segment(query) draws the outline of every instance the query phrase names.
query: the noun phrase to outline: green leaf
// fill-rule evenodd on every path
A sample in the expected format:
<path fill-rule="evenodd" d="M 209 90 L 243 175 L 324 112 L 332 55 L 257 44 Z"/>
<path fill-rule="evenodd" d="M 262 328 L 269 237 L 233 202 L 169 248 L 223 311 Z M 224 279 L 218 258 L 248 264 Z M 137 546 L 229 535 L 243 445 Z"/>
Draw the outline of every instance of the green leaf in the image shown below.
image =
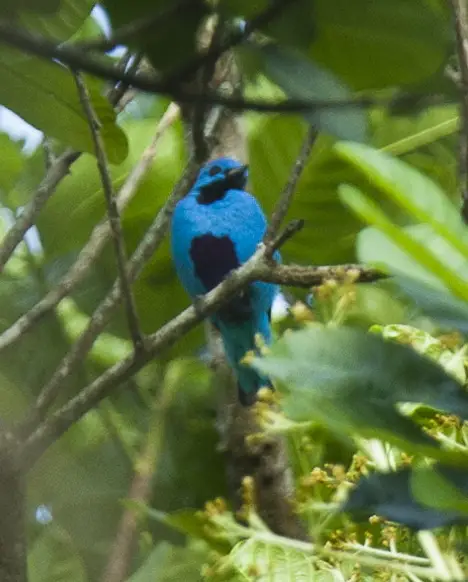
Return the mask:
<path fill-rule="evenodd" d="M 12 63 L 9 59 L 10 51 L 2 51 L 0 58 L 0 76 L 2 80 L 0 87 L 0 102 L 23 118 L 27 122 L 41 130 L 47 135 L 75 148 L 80 151 L 93 153 L 94 149 L 88 124 L 80 103 L 75 83 L 71 74 L 62 66 L 36 58 L 29 58 L 25 61 Z M 101 124 L 101 130 L 110 162 L 119 163 L 125 159 L 128 147 L 126 137 L 121 128 L 116 125 L 116 116 L 109 102 L 101 95 L 103 84 L 93 79 L 86 79 L 93 106 Z"/>
<path fill-rule="evenodd" d="M 321 135 L 315 144 L 309 161 L 297 186 L 296 193 L 286 219 L 304 218 L 305 228 L 289 241 L 282 250 L 282 254 L 286 261 L 319 264 L 331 264 L 352 261 L 354 257 L 354 238 L 362 227 L 362 222 L 355 218 L 351 212 L 340 203 L 336 191 L 340 182 L 347 179 L 352 181 L 352 172 L 332 151 L 330 138 Z M 298 119 L 280 116 L 264 117 L 248 116 L 249 140 L 250 190 L 260 201 L 267 214 L 271 212 L 282 188 L 288 179 L 293 164 L 296 158 L 307 130 L 306 124 Z"/>
<path fill-rule="evenodd" d="M 315 418 L 338 433 L 356 433 L 367 438 L 375 437 L 397 443 L 404 448 L 422 451 L 437 458 L 448 453 L 438 451 L 438 446 L 409 419 L 401 415 L 397 408 L 397 403 L 408 402 L 421 403 L 459 415 L 463 418 L 468 418 L 468 395 L 455 380 L 436 364 L 403 345 L 383 341 L 380 337 L 349 328 L 333 329 L 311 327 L 304 330 L 289 333 L 274 344 L 269 355 L 254 360 L 254 367 L 280 381 L 285 388 L 284 410 L 293 420 L 304 421 Z M 457 455 L 466 465 L 468 457 Z"/>
<path fill-rule="evenodd" d="M 57 524 L 51 523 L 43 527 L 43 532 L 35 542 L 31 550 L 28 555 L 28 567 L 29 575 L 28 579 L 32 582 L 63 582 L 67 581 L 80 582 L 88 582 L 88 578 L 85 565 L 82 561 L 72 540 L 68 534 L 60 527 Z"/>
<path fill-rule="evenodd" d="M 95 4 L 95 0 L 61 0 L 57 10 L 50 14 L 36 14 L 32 12 L 21 12 L 18 16 L 18 20 L 20 25 L 40 35 L 63 41 L 68 40 L 79 28 L 83 24 L 90 14 Z"/>
<path fill-rule="evenodd" d="M 444 467 L 438 464 L 431 467 L 419 468 L 412 471 L 411 475 L 410 484 L 412 493 L 416 499 L 424 505 L 436 509 L 444 511 L 454 511 L 459 512 L 465 515 L 468 522 L 468 475 L 466 471 L 461 470 L 450 467 Z"/>
<path fill-rule="evenodd" d="M 449 11 L 443 2 L 438 0 L 372 0 L 352 0 L 304 0 L 286 7 L 276 21 L 262 29 L 281 43 L 302 49 L 318 63 L 335 73 L 353 89 L 372 89 L 419 84 L 436 74 L 446 61 L 451 47 L 451 24 Z M 267 0 L 223 0 L 221 4 L 230 14 L 250 18 L 266 8 Z"/>
<path fill-rule="evenodd" d="M 42 146 L 38 146 L 32 154 L 25 158 L 22 170 L 18 177 L 13 189 L 9 193 L 7 201 L 9 206 L 16 209 L 30 201 L 40 183 L 44 176 L 46 165 L 46 155 Z"/>
<path fill-rule="evenodd" d="M 164 512 L 145 507 L 141 508 L 148 517 L 166 525 L 177 531 L 193 538 L 203 540 L 209 544 L 212 549 L 224 554 L 228 552 L 231 547 L 227 540 L 223 540 L 220 536 L 210 535 L 210 522 L 208 516 L 200 511 L 185 509 L 178 510 L 171 513 Z"/>
<path fill-rule="evenodd" d="M 457 296 L 463 299 L 468 299 L 468 284 L 459 274 L 457 270 L 449 268 L 441 254 L 442 249 L 452 257 L 455 262 L 462 260 L 466 263 L 465 259 L 443 239 L 439 237 L 426 225 L 418 225 L 404 229 L 397 226 L 388 218 L 370 198 L 366 196 L 356 188 L 348 185 L 342 185 L 339 189 L 339 195 L 343 202 L 353 209 L 355 213 L 370 224 L 374 225 L 391 241 L 412 259 L 414 263 L 419 264 L 428 272 L 445 285 Z M 402 266 L 398 262 L 397 271 L 403 272 Z M 438 252 L 428 246 L 432 242 Z M 384 257 L 380 257 L 379 264 L 384 264 Z M 422 235 L 418 237 L 415 233 Z"/>
<path fill-rule="evenodd" d="M 140 32 L 128 42 L 130 47 L 139 49 L 146 54 L 155 68 L 166 71 L 184 63 L 195 53 L 196 45 L 196 35 L 202 19 L 206 14 L 206 4 L 200 0 L 195 0 L 184 5 L 183 11 L 170 9 L 174 4 L 172 0 L 133 0 L 133 2 L 122 2 L 118 0 L 105 0 L 104 5 L 108 12 L 114 29 L 144 17 L 151 17 L 157 14 L 166 14 L 157 25 L 157 35 L 153 28 Z M 172 50 L 167 50 L 169 46 Z"/>
<path fill-rule="evenodd" d="M 372 227 L 364 229 L 359 233 L 356 246 L 358 260 L 364 263 L 378 266 L 383 270 L 393 274 L 416 278 L 420 281 L 439 289 L 448 289 L 438 278 L 404 247 L 393 241 L 392 237 Z M 450 268 L 457 271 L 464 279 L 468 279 L 468 273 L 466 267 L 466 261 L 455 252 L 441 239 L 434 234 L 432 230 L 425 225 L 417 225 L 403 229 L 406 235 L 426 246 L 428 250 L 437 256 L 442 257 Z"/>
<path fill-rule="evenodd" d="M 259 582 L 280 582 L 288 580 L 318 580 L 322 582 L 332 582 L 333 576 L 328 577 L 315 571 L 313 557 L 307 552 L 288 547 L 277 546 L 259 540 L 252 539 L 238 543 L 225 562 L 237 570 L 244 580 Z"/>
<path fill-rule="evenodd" d="M 5 201 L 6 196 L 13 187 L 22 170 L 25 159 L 22 153 L 22 148 L 21 143 L 14 141 L 6 133 L 0 133 L 0 193 Z"/>
<path fill-rule="evenodd" d="M 433 287 L 415 279 L 408 277 L 398 275 L 392 279 L 402 291 L 414 300 L 417 305 L 423 312 L 436 321 L 447 330 L 451 330 L 456 329 L 465 334 L 468 334 L 468 304 L 454 297 L 446 291 Z"/>
<path fill-rule="evenodd" d="M 0 16 L 8 18 L 17 14 L 17 12 L 25 10 L 26 11 L 36 12 L 46 14 L 50 14 L 56 12 L 59 8 L 60 4 L 60 0 L 3 0 L 0 6 Z"/>
<path fill-rule="evenodd" d="M 372 515 L 379 515 L 390 521 L 400 523 L 416 530 L 426 530 L 459 523 L 466 523 L 467 518 L 459 512 L 451 510 L 441 511 L 424 505 L 415 498 L 413 490 L 413 478 L 420 470 L 412 471 L 409 467 L 395 472 L 382 474 L 377 472 L 369 477 L 364 477 L 359 480 L 356 488 L 352 490 L 342 510 L 348 512 L 359 519 L 366 520 Z M 425 480 L 423 472 L 420 477 Z"/>
<path fill-rule="evenodd" d="M 201 573 L 202 566 L 207 562 L 208 554 L 204 547 L 196 547 L 192 546 L 182 547 L 177 547 L 165 541 L 158 543 L 145 562 L 126 582 L 180 582 L 181 579 L 187 582 L 201 582 L 202 578 Z"/>
<path fill-rule="evenodd" d="M 457 106 L 446 105 L 425 108 L 424 110 L 412 115 L 394 115 L 386 109 L 374 111 L 372 115 L 373 121 L 373 135 L 376 147 L 394 156 L 400 156 L 411 152 L 419 148 L 430 146 L 434 143 L 444 138 L 456 135 L 459 129 L 460 121 Z"/>
<path fill-rule="evenodd" d="M 315 38 L 316 29 L 314 16 L 310 0 L 297 0 L 292 3 L 285 4 L 278 16 L 270 22 L 261 27 L 261 30 L 286 45 L 306 49 Z M 252 18 L 268 8 L 269 4 L 268 0 L 221 0 L 219 7 L 230 15 L 239 16 L 243 18 Z"/>
<path fill-rule="evenodd" d="M 300 53 L 282 48 L 276 44 L 256 45 L 250 44 L 240 52 L 252 53 L 261 63 L 261 70 L 291 98 L 317 100 L 345 100 L 351 97 L 351 93 L 346 86 L 337 79 L 333 74 L 309 59 L 304 58 Z M 326 108 L 304 114 L 305 119 L 318 129 L 341 139 L 348 139 L 358 141 L 366 141 L 367 125 L 366 114 L 362 108 L 350 106 L 351 107 Z"/>
<path fill-rule="evenodd" d="M 338 194 L 339 185 L 345 183 L 353 184 L 372 195 L 398 224 L 408 224 L 408 217 L 381 192 L 358 169 L 339 157 L 332 140 L 321 135 L 314 145 L 312 153 L 300 180 L 287 219 L 302 218 L 306 221 L 304 229 L 289 241 L 281 251 L 286 261 L 310 264 L 334 264 L 356 261 L 355 246 L 357 237 L 363 226 L 363 222 L 341 203 Z M 260 200 L 268 215 L 273 208 L 282 186 L 286 182 L 306 131 L 306 124 L 297 118 L 282 116 L 260 116 L 251 114 L 246 117 L 249 142 L 250 190 Z M 429 150 L 438 136 L 437 132 L 428 135 L 440 123 L 454 115 L 452 111 L 429 115 L 422 120 L 406 118 L 398 127 L 398 131 L 392 131 L 398 121 L 389 117 L 376 119 L 374 124 L 380 132 L 376 141 L 380 147 L 391 148 L 395 145 L 399 155 L 405 156 L 415 167 L 435 172 L 440 170 L 444 183 L 455 181 L 457 164 L 452 153 L 450 158 L 441 158 L 439 152 Z M 257 82 L 257 87 L 262 91 L 256 95 L 273 98 L 271 88 Z M 412 143 L 411 138 L 423 132 L 426 136 L 424 142 Z"/>
<path fill-rule="evenodd" d="M 430 225 L 436 233 L 446 240 L 466 258 L 468 258 L 468 230 L 462 220 L 458 210 L 434 182 L 407 164 L 385 153 L 361 144 L 353 143 L 340 143 L 335 146 L 339 156 L 347 161 L 392 202 L 397 205 L 417 222 L 424 222 Z"/>
<path fill-rule="evenodd" d="M 427 0 L 374 0 L 370 2 L 366 0 L 313 0 L 313 8 L 316 25 L 316 36 L 310 48 L 310 53 L 317 61 L 336 73 L 351 87 L 357 89 L 373 89 L 398 85 L 413 85 L 421 82 L 437 72 L 446 61 L 450 49 L 451 35 L 450 13 L 442 2 Z"/>

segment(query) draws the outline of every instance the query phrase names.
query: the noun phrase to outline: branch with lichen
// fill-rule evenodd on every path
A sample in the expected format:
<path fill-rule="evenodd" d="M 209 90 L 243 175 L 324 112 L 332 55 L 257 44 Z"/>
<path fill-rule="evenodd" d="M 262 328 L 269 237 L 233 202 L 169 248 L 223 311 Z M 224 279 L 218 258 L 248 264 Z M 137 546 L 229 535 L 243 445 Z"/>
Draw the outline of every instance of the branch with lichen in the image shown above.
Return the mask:
<path fill-rule="evenodd" d="M 273 279 L 272 273 L 278 266 L 272 265 L 271 255 L 286 238 L 283 232 L 269 243 L 261 246 L 249 261 L 231 273 L 220 285 L 198 300 L 196 305 L 188 308 L 153 334 L 148 336 L 142 351 L 124 359 L 98 377 L 62 407 L 53 412 L 49 417 L 42 420 L 43 413 L 62 386 L 62 382 L 69 376 L 71 366 L 62 364 L 54 377 L 47 390 L 43 392 L 36 406 L 41 406 L 41 414 L 34 417 L 40 421 L 25 441 L 22 454 L 27 463 L 35 462 L 43 451 L 100 401 L 105 398 L 119 385 L 131 377 L 149 361 L 157 357 L 208 316 L 213 313 L 247 285 L 256 280 Z M 382 277 L 380 273 L 373 271 L 371 276 L 363 267 L 356 265 L 345 269 L 344 273 L 351 271 L 356 282 L 361 276 L 367 281 Z M 322 281 L 329 275 L 324 267 L 309 267 L 309 276 L 315 273 L 315 281 Z M 282 277 L 286 279 L 288 266 L 282 266 Z M 81 360 L 82 354 L 78 347 L 78 356 L 74 358 L 74 362 Z M 298 229 L 293 227 L 289 229 L 290 236 Z M 303 282 L 303 271 L 298 282 Z M 292 277 L 288 281 L 294 283 Z M 336 274 L 336 268 L 331 271 Z"/>

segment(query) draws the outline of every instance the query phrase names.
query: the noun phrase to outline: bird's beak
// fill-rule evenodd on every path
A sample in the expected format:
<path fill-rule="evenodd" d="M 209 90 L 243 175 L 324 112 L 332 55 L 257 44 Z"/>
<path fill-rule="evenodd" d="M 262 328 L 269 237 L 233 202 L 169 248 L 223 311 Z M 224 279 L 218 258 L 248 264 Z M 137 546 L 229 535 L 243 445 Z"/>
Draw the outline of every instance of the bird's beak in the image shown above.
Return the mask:
<path fill-rule="evenodd" d="M 248 169 L 248 165 L 243 165 L 236 168 L 233 168 L 227 171 L 226 176 L 229 179 L 245 178 Z"/>

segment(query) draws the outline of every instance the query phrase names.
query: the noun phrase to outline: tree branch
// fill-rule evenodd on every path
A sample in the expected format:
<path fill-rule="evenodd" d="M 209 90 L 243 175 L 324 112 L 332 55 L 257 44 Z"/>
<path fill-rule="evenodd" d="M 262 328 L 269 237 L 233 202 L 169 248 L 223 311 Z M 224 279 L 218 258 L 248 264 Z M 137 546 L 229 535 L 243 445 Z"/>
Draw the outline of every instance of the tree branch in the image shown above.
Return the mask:
<path fill-rule="evenodd" d="M 144 442 L 135 464 L 135 472 L 127 499 L 146 505 L 151 495 L 151 486 L 160 458 L 164 435 L 166 414 L 172 400 L 172 392 L 173 384 L 164 381 L 157 398 L 154 403 L 149 426 Z M 127 578 L 131 564 L 138 524 L 138 519 L 133 508 L 129 507 L 124 509 L 117 532 L 101 582 L 124 582 Z"/>
<path fill-rule="evenodd" d="M 105 328 L 121 299 L 121 295 L 119 281 L 116 281 L 108 295 L 101 302 L 93 314 L 86 329 L 62 360 L 49 381 L 42 389 L 32 410 L 20 430 L 22 434 L 28 434 L 41 420 L 46 411 L 60 391 L 63 382 L 81 363 L 101 331 Z M 199 169 L 199 165 L 190 160 L 182 176 L 165 204 L 158 214 L 132 256 L 127 266 L 127 276 L 130 281 L 134 281 L 146 263 L 152 256 L 163 240 L 169 226 L 171 217 L 178 200 L 184 196 L 193 182 Z"/>
<path fill-rule="evenodd" d="M 285 237 L 281 234 L 268 245 L 262 245 L 249 261 L 234 271 L 219 285 L 198 301 L 196 307 L 191 306 L 147 338 L 144 351 L 126 358 L 109 369 L 96 379 L 62 407 L 43 420 L 33 433 L 26 439 L 22 453 L 24 460 L 28 465 L 36 460 L 46 448 L 64 433 L 85 414 L 104 398 L 108 396 L 117 385 L 130 378 L 150 360 L 162 353 L 207 316 L 213 313 L 249 283 L 255 280 L 267 280 L 271 282 L 287 281 L 289 285 L 295 284 L 293 274 L 298 275 L 297 283 L 301 286 L 307 286 L 305 280 L 318 284 L 331 277 L 341 279 L 351 272 L 355 275 L 355 280 L 374 281 L 385 276 L 377 271 L 366 269 L 358 265 L 350 265 L 339 267 L 307 267 L 309 272 L 305 272 L 306 267 L 293 266 L 289 273 L 287 265 L 273 265 L 269 257 L 272 249 L 277 247 L 279 241 Z M 59 391 L 61 378 L 56 378 L 53 392 Z M 274 275 L 275 271 L 280 273 L 277 281 Z"/>
<path fill-rule="evenodd" d="M 70 150 L 66 150 L 54 163 L 40 184 L 31 200 L 25 207 L 17 219 L 15 223 L 9 230 L 5 236 L 0 247 L 0 273 L 2 272 L 6 264 L 16 248 L 23 239 L 25 234 L 34 223 L 37 216 L 55 190 L 56 187 L 67 173 L 72 163 L 78 158 L 80 154 Z"/>
<path fill-rule="evenodd" d="M 83 280 L 91 267 L 101 254 L 110 235 L 110 228 L 107 217 L 95 226 L 88 241 L 81 250 L 75 262 L 55 287 L 48 292 L 41 300 L 0 335 L 0 352 L 22 337 L 32 326 L 51 310 Z M 179 108 L 174 104 L 170 104 L 167 110 L 159 122 L 151 142 L 141 156 L 118 193 L 116 201 L 119 213 L 122 213 L 136 192 L 141 182 L 151 167 L 152 162 L 157 152 L 157 146 L 166 129 L 172 124 L 179 114 Z"/>
<path fill-rule="evenodd" d="M 309 113 L 320 109 L 356 106 L 368 107 L 378 105 L 396 106 L 402 99 L 406 105 L 424 106 L 447 103 L 449 98 L 443 94 L 416 93 L 393 96 L 387 94 L 375 95 L 362 95 L 348 99 L 330 100 L 318 100 L 286 99 L 280 102 L 261 99 L 246 99 L 235 96 L 227 96 L 212 90 L 200 93 L 191 89 L 169 83 L 160 75 L 141 72 L 135 74 L 129 71 L 120 71 L 116 67 L 99 57 L 93 57 L 84 51 L 71 44 L 62 44 L 58 45 L 49 39 L 17 27 L 12 27 L 11 22 L 0 19 L 0 42 L 4 43 L 34 55 L 50 60 L 58 60 L 73 69 L 83 71 L 100 78 L 123 83 L 145 92 L 165 95 L 178 103 L 220 105 L 234 111 L 248 110 L 267 113 Z"/>
<path fill-rule="evenodd" d="M 143 343 L 143 338 L 131 285 L 127 275 L 126 268 L 127 256 L 119 212 L 114 193 L 105 146 L 100 131 L 100 123 L 92 106 L 88 91 L 80 73 L 74 73 L 75 79 L 81 103 L 86 116 L 91 133 L 106 203 L 109 224 L 113 242 L 119 276 L 120 288 L 126 312 L 128 325 L 135 351 L 141 350 Z"/>
<path fill-rule="evenodd" d="M 25 478 L 20 461 L 18 451 L 18 441 L 2 426 L 0 433 L 0 513 L 1 517 L 0 538 L 0 581 L 5 582 L 27 582 L 27 554 L 25 524 Z"/>
<path fill-rule="evenodd" d="M 279 197 L 278 201 L 269 221 L 269 226 L 264 239 L 267 243 L 272 237 L 276 235 L 280 228 L 282 223 L 286 216 L 293 198 L 299 180 L 301 176 L 318 135 L 316 130 L 311 128 L 308 133 L 301 147 L 300 151 L 293 167 L 288 181 Z"/>
<path fill-rule="evenodd" d="M 459 163 L 460 177 L 462 198 L 461 215 L 465 223 L 468 223 L 468 27 L 466 3 L 464 0 L 450 0 L 453 14 L 456 36 L 456 42 L 460 73 L 461 90 L 460 101 L 460 106 L 462 122 L 462 127 L 459 136 L 460 143 L 459 148 L 460 152 Z"/>
<path fill-rule="evenodd" d="M 364 267 L 358 264 L 347 264 L 332 266 L 306 266 L 291 264 L 287 265 L 281 264 L 262 264 L 257 265 L 256 272 L 256 278 L 261 281 L 273 283 L 280 285 L 301 288 L 309 288 L 322 285 L 325 281 L 333 279 L 339 282 L 351 279 L 357 283 L 370 283 L 387 278 L 386 274 L 376 269 Z"/>

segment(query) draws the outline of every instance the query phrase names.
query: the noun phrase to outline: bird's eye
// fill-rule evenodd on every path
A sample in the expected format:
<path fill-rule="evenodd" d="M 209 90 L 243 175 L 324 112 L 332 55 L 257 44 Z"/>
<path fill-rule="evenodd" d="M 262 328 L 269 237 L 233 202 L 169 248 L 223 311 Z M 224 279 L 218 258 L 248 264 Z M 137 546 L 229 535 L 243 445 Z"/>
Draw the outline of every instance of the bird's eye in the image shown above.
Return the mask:
<path fill-rule="evenodd" d="M 209 173 L 210 176 L 213 176 L 221 172 L 222 170 L 220 166 L 215 165 L 210 168 L 208 173 Z"/>

